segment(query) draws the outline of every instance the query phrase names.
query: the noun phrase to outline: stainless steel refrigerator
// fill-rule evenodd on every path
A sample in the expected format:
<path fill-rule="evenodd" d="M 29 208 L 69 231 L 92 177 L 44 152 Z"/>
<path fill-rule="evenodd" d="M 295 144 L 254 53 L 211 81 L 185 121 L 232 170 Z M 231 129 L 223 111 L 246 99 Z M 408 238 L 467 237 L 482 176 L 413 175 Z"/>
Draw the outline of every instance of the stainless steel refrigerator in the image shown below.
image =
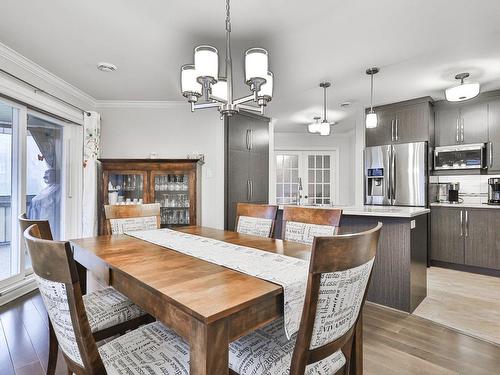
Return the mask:
<path fill-rule="evenodd" d="M 374 147 L 369 147 L 365 149 L 365 204 L 370 205 L 420 206 L 424 208 L 427 204 L 427 142 L 418 142 L 416 143 L 410 143 L 378 146 Z"/>

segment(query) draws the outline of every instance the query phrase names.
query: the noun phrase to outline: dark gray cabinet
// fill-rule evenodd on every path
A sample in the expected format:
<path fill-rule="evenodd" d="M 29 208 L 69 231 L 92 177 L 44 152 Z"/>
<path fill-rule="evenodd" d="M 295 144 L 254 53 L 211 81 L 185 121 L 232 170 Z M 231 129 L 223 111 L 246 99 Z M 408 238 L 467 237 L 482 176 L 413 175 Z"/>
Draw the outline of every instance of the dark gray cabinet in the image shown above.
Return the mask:
<path fill-rule="evenodd" d="M 438 261 L 459 264 L 464 264 L 464 250 L 463 227 L 463 216 L 464 214 L 462 209 L 443 207 L 432 207 L 431 212 L 431 259 Z"/>
<path fill-rule="evenodd" d="M 264 117 L 251 114 L 241 113 L 225 119 L 225 229 L 233 229 L 236 217 L 236 204 L 240 202 L 261 203 L 268 203 L 269 181 L 269 119 Z"/>
<path fill-rule="evenodd" d="M 500 270 L 500 209 L 490 208 L 463 208 L 441 207 L 431 207 L 431 260 L 466 266 L 470 266 Z"/>
<path fill-rule="evenodd" d="M 489 141 L 487 149 L 488 157 L 488 172 L 500 172 L 500 98 L 493 100 L 489 103 L 488 114 L 488 139 Z"/>
<path fill-rule="evenodd" d="M 378 118 L 378 127 L 371 129 L 366 129 L 366 147 L 381 145 L 426 141 L 430 141 L 432 137 L 434 121 L 431 98 L 426 97 L 374 108 Z"/>
<path fill-rule="evenodd" d="M 460 144 L 483 143 L 488 141 L 488 106 L 486 102 L 463 103 L 452 103 L 443 101 L 436 104 L 435 113 L 435 146 L 442 146 Z"/>
<path fill-rule="evenodd" d="M 464 232 L 465 244 L 465 264 L 472 266 L 495 269 L 500 270 L 500 209 L 478 209 L 465 209 L 465 228 Z"/>

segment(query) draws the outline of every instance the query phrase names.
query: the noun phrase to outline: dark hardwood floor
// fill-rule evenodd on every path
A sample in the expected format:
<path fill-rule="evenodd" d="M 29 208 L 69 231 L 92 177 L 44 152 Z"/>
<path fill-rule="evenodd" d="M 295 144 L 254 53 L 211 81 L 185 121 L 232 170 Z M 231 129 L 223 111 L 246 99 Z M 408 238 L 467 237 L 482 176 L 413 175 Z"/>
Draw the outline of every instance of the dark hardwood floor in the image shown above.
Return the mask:
<path fill-rule="evenodd" d="M 364 367 L 366 375 L 445 374 L 486 374 L 490 375 L 500 373 L 500 347 L 471 337 L 419 317 L 402 313 L 371 304 L 367 304 L 364 313 L 365 340 Z M 47 366 L 48 348 L 48 337 L 47 318 L 41 297 L 38 293 L 31 293 L 0 308 L 0 375 L 21 374 L 44 374 Z M 58 360 L 57 374 L 67 374 L 61 353 Z"/>

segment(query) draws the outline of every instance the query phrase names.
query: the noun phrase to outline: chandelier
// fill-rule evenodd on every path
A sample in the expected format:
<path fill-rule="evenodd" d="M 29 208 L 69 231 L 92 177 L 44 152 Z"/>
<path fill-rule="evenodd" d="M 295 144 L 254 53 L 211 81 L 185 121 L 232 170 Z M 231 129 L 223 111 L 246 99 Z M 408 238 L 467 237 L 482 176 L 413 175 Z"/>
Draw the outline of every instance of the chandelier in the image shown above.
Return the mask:
<path fill-rule="evenodd" d="M 314 122 L 308 125 L 308 131 L 311 133 L 317 133 L 323 136 L 327 136 L 330 135 L 332 125 L 335 125 L 335 122 L 329 122 L 327 119 L 327 89 L 331 86 L 331 82 L 321 82 L 319 87 L 323 88 L 323 118 L 322 122 L 320 116 L 314 117 Z"/>
<path fill-rule="evenodd" d="M 217 108 L 222 115 L 231 116 L 242 109 L 263 114 L 264 108 L 272 98 L 273 92 L 273 73 L 268 70 L 268 51 L 262 48 L 251 48 L 246 51 L 244 59 L 245 73 L 245 82 L 250 88 L 251 94 L 235 100 L 233 94 L 233 83 L 230 32 L 231 34 L 230 1 L 226 0 L 226 13 L 225 28 L 226 32 L 225 77 L 219 77 L 219 58 L 218 51 L 215 47 L 207 45 L 198 46 L 194 50 L 194 64 L 186 64 L 181 67 L 181 88 L 182 94 L 191 105 L 192 112 L 198 109 Z M 246 104 L 253 101 L 254 105 Z"/>

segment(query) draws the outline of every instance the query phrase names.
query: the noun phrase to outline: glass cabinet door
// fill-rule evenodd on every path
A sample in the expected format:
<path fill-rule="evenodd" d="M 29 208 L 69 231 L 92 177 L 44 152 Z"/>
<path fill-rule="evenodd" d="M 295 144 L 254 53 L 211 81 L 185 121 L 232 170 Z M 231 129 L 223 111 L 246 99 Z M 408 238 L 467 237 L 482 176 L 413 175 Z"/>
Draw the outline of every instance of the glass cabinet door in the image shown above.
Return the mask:
<path fill-rule="evenodd" d="M 146 177 L 145 173 L 137 172 L 109 172 L 108 176 L 107 196 L 108 204 L 140 204 L 145 203 L 145 183 Z"/>
<path fill-rule="evenodd" d="M 190 174 L 186 172 L 153 172 L 152 177 L 152 182 L 154 190 L 154 202 L 161 204 L 161 226 L 184 225 L 189 225 L 191 220 L 191 188 L 191 181 Z"/>

